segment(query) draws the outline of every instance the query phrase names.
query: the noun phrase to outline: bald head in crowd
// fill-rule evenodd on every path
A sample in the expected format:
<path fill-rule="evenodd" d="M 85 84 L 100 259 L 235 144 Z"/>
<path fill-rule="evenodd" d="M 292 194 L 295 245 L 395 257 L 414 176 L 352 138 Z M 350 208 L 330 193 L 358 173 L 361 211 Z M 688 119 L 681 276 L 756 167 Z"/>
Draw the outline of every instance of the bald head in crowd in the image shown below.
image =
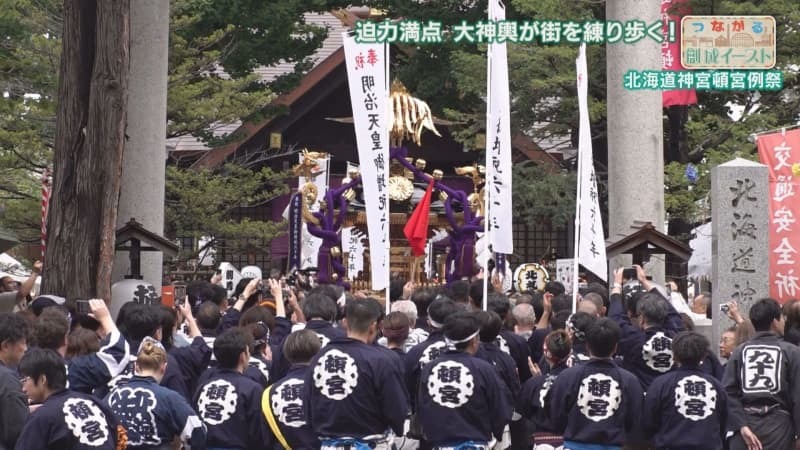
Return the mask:
<path fill-rule="evenodd" d="M 587 302 L 591 302 L 595 307 L 595 312 L 594 314 L 598 317 L 604 317 L 607 311 L 602 297 L 600 294 L 593 292 L 588 292 L 583 298 L 582 303 Z M 583 310 L 588 313 L 593 314 L 587 310 Z"/>
<path fill-rule="evenodd" d="M 512 310 L 512 313 L 515 324 L 515 333 L 519 334 L 528 331 L 533 331 L 536 325 L 536 316 L 532 305 L 525 303 L 516 305 Z"/>
<path fill-rule="evenodd" d="M 594 317 L 600 317 L 597 307 L 593 302 L 586 300 L 581 300 L 577 308 L 577 312 L 583 312 L 588 314 Z"/>

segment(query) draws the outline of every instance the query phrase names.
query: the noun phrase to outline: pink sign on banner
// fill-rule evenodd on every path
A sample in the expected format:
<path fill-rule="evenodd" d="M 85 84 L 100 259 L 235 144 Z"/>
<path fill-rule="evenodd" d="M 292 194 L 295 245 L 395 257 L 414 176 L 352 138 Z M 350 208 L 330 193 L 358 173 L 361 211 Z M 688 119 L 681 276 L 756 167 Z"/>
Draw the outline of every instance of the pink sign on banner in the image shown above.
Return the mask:
<path fill-rule="evenodd" d="M 775 133 L 758 136 L 757 143 L 761 162 L 769 167 L 770 195 L 769 207 L 770 289 L 770 295 L 782 303 L 800 294 L 800 254 L 800 233 L 796 232 L 800 225 L 795 226 L 795 222 L 800 214 L 800 197 L 795 195 L 800 189 L 800 179 L 795 175 L 800 173 L 800 135 L 800 129 L 784 130 Z"/>
<path fill-rule="evenodd" d="M 663 70 L 680 71 L 685 70 L 681 64 L 681 55 L 679 30 L 679 26 L 682 16 L 687 14 L 691 11 L 687 0 L 661 0 L 661 16 L 664 23 L 663 34 L 665 38 L 662 43 L 662 60 Z M 663 106 L 666 107 L 677 105 L 689 105 L 697 103 L 697 97 L 694 89 L 686 90 L 670 90 L 662 92 Z M 670 36 L 670 21 L 672 21 L 675 38 L 675 42 L 670 42 L 667 37 Z"/>

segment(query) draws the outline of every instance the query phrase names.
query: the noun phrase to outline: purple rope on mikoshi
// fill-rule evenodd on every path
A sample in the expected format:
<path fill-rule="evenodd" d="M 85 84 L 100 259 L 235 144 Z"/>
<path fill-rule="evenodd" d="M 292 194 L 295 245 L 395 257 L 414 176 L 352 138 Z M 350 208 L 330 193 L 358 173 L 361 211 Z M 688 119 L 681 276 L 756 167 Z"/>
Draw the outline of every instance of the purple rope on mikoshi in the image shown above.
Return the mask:
<path fill-rule="evenodd" d="M 449 233 L 450 239 L 450 250 L 446 259 L 446 281 L 449 283 L 475 274 L 474 250 L 477 238 L 476 233 L 483 230 L 481 224 L 484 217 L 474 216 L 468 206 L 467 194 L 463 191 L 450 188 L 440 181 L 434 181 L 434 188 L 447 193 L 447 198 L 444 203 L 446 217 L 452 229 Z M 422 182 L 428 183 L 431 177 L 406 160 L 407 151 L 405 147 L 391 148 L 391 158 L 395 160 L 405 168 L 413 173 L 415 179 Z M 460 226 L 456 219 L 452 204 L 455 199 L 462 205 L 464 217 L 464 224 Z"/>
<path fill-rule="evenodd" d="M 313 216 L 319 220 L 320 226 L 309 223 L 307 225 L 309 233 L 323 240 L 318 253 L 318 267 L 317 280 L 321 283 L 333 283 L 333 272 L 337 275 L 335 283 L 349 290 L 349 284 L 344 281 L 346 269 L 343 263 L 341 254 L 335 257 L 331 253 L 331 249 L 335 247 L 341 248 L 341 241 L 338 231 L 346 218 L 348 202 L 343 194 L 349 189 L 361 185 L 361 178 L 359 177 L 335 189 L 329 189 L 325 195 L 325 209 L 314 212 Z M 338 205 L 338 215 L 334 206 Z"/>

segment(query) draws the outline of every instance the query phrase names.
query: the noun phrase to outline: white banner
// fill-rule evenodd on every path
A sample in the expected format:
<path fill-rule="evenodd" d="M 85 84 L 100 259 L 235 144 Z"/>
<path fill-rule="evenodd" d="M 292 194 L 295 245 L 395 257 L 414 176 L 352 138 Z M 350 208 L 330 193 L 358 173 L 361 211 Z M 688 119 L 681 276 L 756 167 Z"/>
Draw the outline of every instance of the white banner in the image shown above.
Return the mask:
<path fill-rule="evenodd" d="M 329 187 L 329 168 L 330 156 L 328 155 L 323 158 L 316 159 L 317 167 L 314 172 L 316 175 L 309 179 L 303 176 L 298 176 L 298 186 L 301 187 L 308 182 L 312 182 L 316 186 L 318 194 L 317 201 L 313 205 L 309 205 L 309 210 L 313 212 L 319 210 L 319 201 L 324 200 L 324 197 Z M 318 266 L 317 256 L 323 240 L 308 233 L 307 224 L 303 221 L 302 230 L 301 259 L 301 269 L 305 269 Z M 300 164 L 305 160 L 303 153 L 298 154 Z"/>
<path fill-rule="evenodd" d="M 512 172 L 509 86 L 506 43 L 493 43 L 488 46 L 486 150 L 486 189 L 489 200 L 487 207 L 490 242 L 493 252 L 513 255 L 512 206 Z M 505 21 L 505 8 L 501 0 L 489 0 L 489 21 Z"/>
<path fill-rule="evenodd" d="M 367 222 L 371 269 L 371 286 L 374 291 L 389 288 L 389 202 L 387 185 L 389 162 L 389 133 L 390 125 L 389 82 L 388 63 L 389 53 L 387 44 L 357 44 L 352 36 L 345 32 L 343 38 L 348 80 L 359 159 L 360 172 L 363 182 L 364 199 L 367 213 Z"/>
<path fill-rule="evenodd" d="M 426 246 L 425 261 L 424 265 L 427 279 L 430 282 L 433 278 L 435 270 L 433 242 L 429 240 Z"/>
<path fill-rule="evenodd" d="M 582 43 L 576 63 L 579 112 L 578 180 L 578 187 L 577 210 L 575 229 L 577 243 L 576 250 L 577 262 L 603 280 L 607 280 L 607 264 L 604 233 L 598 194 L 596 176 L 594 168 L 587 94 L 588 90 L 588 75 L 586 59 L 586 46 Z"/>
<path fill-rule="evenodd" d="M 341 234 L 343 249 L 347 256 L 347 275 L 351 280 L 355 279 L 364 268 L 364 251 L 363 238 L 365 237 L 361 231 L 354 227 L 346 227 L 342 229 Z"/>

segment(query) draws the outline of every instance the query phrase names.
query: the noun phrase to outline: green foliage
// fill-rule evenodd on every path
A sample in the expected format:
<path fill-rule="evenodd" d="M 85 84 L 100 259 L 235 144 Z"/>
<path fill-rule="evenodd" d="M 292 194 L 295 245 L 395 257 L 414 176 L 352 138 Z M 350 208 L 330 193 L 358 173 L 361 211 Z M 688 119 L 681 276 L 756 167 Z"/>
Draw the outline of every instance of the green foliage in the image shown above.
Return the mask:
<path fill-rule="evenodd" d="M 258 118 L 267 113 L 266 106 L 280 92 L 290 89 L 299 79 L 298 74 L 310 68 L 306 57 L 315 50 L 326 36 L 326 30 L 302 23 L 304 12 L 325 11 L 342 5 L 336 0 L 289 0 L 269 3 L 253 0 L 171 0 L 167 116 L 168 123 L 167 138 L 191 134 L 212 145 L 219 145 L 236 136 L 216 136 L 213 129 L 219 125 Z M 0 93 L 7 92 L 8 96 L 0 99 L 0 211 L 0 224 L 30 242 L 38 241 L 40 222 L 41 171 L 50 164 L 55 133 L 55 114 L 61 46 L 62 14 L 60 0 L 1 0 L 0 12 Z M 176 198 L 190 203 L 182 206 L 170 203 L 167 208 L 167 229 L 180 234 L 198 230 L 234 237 L 249 236 L 259 239 L 277 234 L 280 225 L 245 222 L 241 224 L 221 220 L 208 225 L 201 217 L 217 217 L 198 210 L 192 203 L 197 197 L 178 194 Z M 297 62 L 296 71 L 265 86 L 252 71 L 255 66 L 276 64 L 281 61 Z M 219 205 L 230 200 L 238 206 L 241 197 L 216 196 L 217 189 L 208 188 L 202 198 L 205 204 Z M 169 186 L 183 179 L 173 176 L 167 179 L 169 193 L 180 192 L 184 185 Z M 194 229 L 187 227 L 189 223 L 173 210 L 192 212 Z M 241 181 L 241 174 L 229 168 L 234 180 Z M 216 183 L 223 183 L 215 178 L 208 178 Z M 247 193 L 247 185 L 239 189 Z"/>
<path fill-rule="evenodd" d="M 35 242 L 39 240 L 41 219 L 41 173 L 52 158 L 52 150 L 55 133 L 55 96 L 57 85 L 55 74 L 60 56 L 60 2 L 53 0 L 7 0 L 0 9 L 0 36 L 4 37 L 0 43 L 0 93 L 5 93 L 0 100 L 0 211 L 0 226 L 13 232 L 24 242 Z M 37 92 L 36 96 L 24 95 Z"/>
<path fill-rule="evenodd" d="M 224 56 L 226 45 L 230 46 L 235 26 L 225 25 L 215 29 L 209 29 L 205 35 L 197 35 L 195 29 L 202 19 L 195 11 L 198 2 L 193 0 L 172 0 L 171 13 L 167 111 L 168 121 L 167 137 L 172 137 L 191 134 L 212 145 L 222 144 L 227 136 L 215 137 L 214 127 L 220 124 L 234 123 L 238 120 L 253 118 L 274 98 L 274 94 L 260 84 L 258 75 L 250 73 L 234 78 L 221 72 L 219 62 Z"/>
<path fill-rule="evenodd" d="M 178 2 L 182 7 L 182 11 L 196 18 L 184 31 L 184 35 L 190 38 L 208 36 L 219 30 L 225 30 L 225 37 L 208 46 L 208 50 L 221 52 L 219 61 L 229 74 L 238 77 L 246 76 L 259 66 L 271 66 L 281 61 L 300 62 L 318 48 L 327 35 L 326 29 L 303 22 L 303 14 L 310 12 L 323 12 L 342 7 L 347 7 L 350 3 L 340 0 L 286 0 L 265 2 L 261 0 L 183 0 Z"/>
<path fill-rule="evenodd" d="M 685 164 L 667 163 L 665 169 L 665 203 L 668 216 L 694 223 L 705 220 L 709 215 L 710 167 L 738 157 L 757 160 L 756 148 L 748 139 L 749 134 L 795 124 L 800 120 L 800 98 L 797 69 L 790 66 L 800 53 L 800 34 L 796 25 L 800 22 L 800 11 L 795 0 L 742 1 L 738 0 L 692 0 L 693 14 L 773 15 L 777 21 L 778 68 L 784 71 L 785 89 L 779 93 L 731 92 L 698 92 L 699 105 L 690 108 L 687 130 L 691 162 L 697 166 L 699 178 L 694 185 L 685 178 Z M 578 115 L 575 87 L 575 59 L 578 47 L 571 45 L 509 44 L 508 48 L 512 110 L 512 133 L 523 132 L 537 142 L 559 136 L 576 144 Z M 486 45 L 447 42 L 443 45 L 414 47 L 399 57 L 394 72 L 413 94 L 428 101 L 436 114 L 463 123 L 454 130 L 454 136 L 469 149 L 474 149 L 475 135 L 485 132 Z M 463 21 L 473 23 L 485 19 L 486 2 L 439 1 L 418 3 L 401 0 L 377 0 L 370 5 L 388 10 L 389 17 L 440 21 L 446 28 Z M 591 0 L 510 0 L 506 2 L 508 20 L 605 20 L 605 3 Z M 606 133 L 606 109 L 605 50 L 603 46 L 589 45 L 586 50 L 589 69 L 589 103 L 593 140 L 602 146 Z M 524 208 L 515 208 L 516 212 L 535 210 L 549 199 L 545 196 L 538 202 L 528 191 L 545 192 L 551 175 L 535 176 L 524 170 L 516 170 L 514 199 L 531 198 Z M 745 114 L 735 120 L 728 116 L 731 103 L 745 108 Z M 538 217 L 552 216 L 552 210 L 546 207 Z M 569 215 L 573 207 L 565 206 L 562 212 Z"/>
<path fill-rule="evenodd" d="M 691 160 L 697 167 L 698 179 L 695 184 L 690 183 L 685 176 L 686 165 L 673 162 L 665 166 L 665 207 L 669 217 L 682 219 L 690 223 L 699 223 L 710 219 L 710 168 L 738 157 L 759 161 L 756 146 L 747 140 L 750 134 L 792 125 L 800 122 L 800 103 L 798 71 L 792 64 L 796 64 L 800 48 L 800 34 L 795 24 L 800 23 L 800 12 L 795 1 L 779 0 L 767 0 L 759 2 L 721 0 L 694 0 L 692 4 L 694 14 L 743 15 L 774 15 L 778 27 L 776 39 L 778 56 L 775 69 L 784 70 L 784 89 L 780 92 L 698 92 L 698 105 L 689 108 L 689 121 L 686 126 Z M 739 117 L 731 117 L 731 104 L 744 108 L 744 113 Z"/>
<path fill-rule="evenodd" d="M 265 247 L 271 239 L 281 233 L 285 226 L 284 222 L 259 221 L 239 218 L 243 211 L 263 205 L 273 198 L 288 192 L 284 177 L 266 168 L 259 171 L 254 171 L 234 165 L 228 165 L 219 171 L 182 169 L 172 166 L 167 167 L 166 202 L 165 217 L 166 225 L 165 234 L 170 237 L 210 237 L 214 240 L 224 238 L 227 248 L 234 251 L 251 246 Z M 196 253 L 181 256 L 181 260 L 195 257 Z"/>
<path fill-rule="evenodd" d="M 518 218 L 529 224 L 548 221 L 557 226 L 564 225 L 570 222 L 575 212 L 575 205 L 577 181 L 575 172 L 563 172 L 551 173 L 542 167 L 531 164 L 521 164 L 514 167 L 513 172 L 514 180 L 512 197 L 514 205 L 514 211 Z"/>

